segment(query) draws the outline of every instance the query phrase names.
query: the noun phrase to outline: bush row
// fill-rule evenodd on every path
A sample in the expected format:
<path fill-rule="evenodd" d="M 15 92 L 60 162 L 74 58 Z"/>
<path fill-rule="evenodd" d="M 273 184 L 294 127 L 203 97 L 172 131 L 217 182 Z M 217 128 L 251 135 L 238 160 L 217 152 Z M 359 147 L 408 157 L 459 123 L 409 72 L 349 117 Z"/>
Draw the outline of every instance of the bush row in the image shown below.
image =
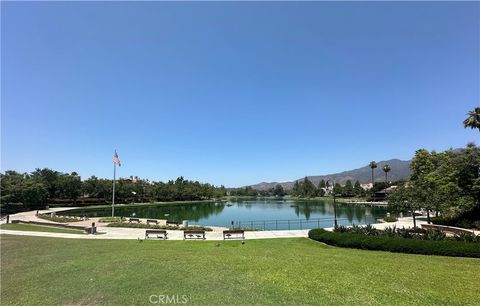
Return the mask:
<path fill-rule="evenodd" d="M 473 233 L 461 232 L 452 236 L 447 236 L 446 233 L 438 230 L 430 229 L 426 230 L 421 228 L 396 228 L 396 226 L 386 227 L 381 230 L 376 228 L 370 224 L 365 226 L 353 225 L 348 227 L 341 225 L 334 229 L 334 232 L 339 232 L 361 234 L 369 236 L 383 236 L 415 239 L 428 240 L 451 240 L 480 243 L 480 236 L 475 236 Z"/>
<path fill-rule="evenodd" d="M 36 217 L 46 220 L 48 220 L 53 222 L 64 223 L 75 222 L 82 221 L 81 218 L 74 217 L 60 216 L 52 216 L 45 214 L 40 214 Z"/>
<path fill-rule="evenodd" d="M 314 229 L 309 231 L 309 238 L 331 245 L 342 247 L 395 252 L 416 254 L 433 255 L 480 258 L 480 246 L 474 243 L 459 241 L 446 241 L 424 240 L 419 240 L 407 238 L 382 236 L 369 236 L 362 234 L 343 232 L 330 232 L 323 229 Z"/>
<path fill-rule="evenodd" d="M 154 229 L 178 230 L 185 230 L 183 229 L 192 230 L 200 230 L 211 231 L 213 230 L 209 227 L 199 226 L 188 226 L 188 228 L 178 227 L 172 226 L 156 225 L 140 223 L 135 223 L 117 222 L 113 222 L 115 223 L 110 223 L 106 226 L 109 227 L 116 227 L 133 228 Z"/>

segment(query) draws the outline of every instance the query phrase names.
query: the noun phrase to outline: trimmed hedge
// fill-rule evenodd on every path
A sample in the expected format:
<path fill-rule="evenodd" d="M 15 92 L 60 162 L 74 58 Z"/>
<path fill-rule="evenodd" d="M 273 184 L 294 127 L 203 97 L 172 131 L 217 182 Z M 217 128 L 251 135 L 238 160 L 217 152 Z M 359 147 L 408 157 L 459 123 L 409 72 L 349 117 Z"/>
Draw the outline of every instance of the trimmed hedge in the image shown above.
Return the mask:
<path fill-rule="evenodd" d="M 480 245 L 477 243 L 472 243 L 460 241 L 444 241 L 420 240 L 407 238 L 378 236 L 368 236 L 363 234 L 336 232 L 330 232 L 323 229 L 313 229 L 309 231 L 309 238 L 318 241 L 335 246 L 371 250 L 377 250 L 393 252 L 430 255 L 452 256 L 459 257 L 469 257 L 480 258 Z"/>

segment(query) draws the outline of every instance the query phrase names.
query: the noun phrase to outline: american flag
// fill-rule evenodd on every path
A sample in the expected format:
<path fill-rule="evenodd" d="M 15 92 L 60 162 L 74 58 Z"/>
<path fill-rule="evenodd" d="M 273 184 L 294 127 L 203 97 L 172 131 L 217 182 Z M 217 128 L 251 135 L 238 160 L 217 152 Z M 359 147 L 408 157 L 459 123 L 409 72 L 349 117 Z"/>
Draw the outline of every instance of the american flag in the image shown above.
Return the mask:
<path fill-rule="evenodd" d="M 121 162 L 117 153 L 115 149 L 115 155 L 114 153 L 113 160 L 114 164 L 118 164 L 116 165 L 121 166 Z"/>

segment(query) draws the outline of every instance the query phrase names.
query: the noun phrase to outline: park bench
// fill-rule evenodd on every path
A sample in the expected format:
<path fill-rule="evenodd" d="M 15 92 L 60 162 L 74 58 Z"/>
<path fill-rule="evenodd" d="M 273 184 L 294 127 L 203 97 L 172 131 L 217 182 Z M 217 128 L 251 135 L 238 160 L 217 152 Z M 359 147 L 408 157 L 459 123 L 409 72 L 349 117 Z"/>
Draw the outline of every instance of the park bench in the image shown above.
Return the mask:
<path fill-rule="evenodd" d="M 179 225 L 179 223 L 175 221 L 168 221 L 167 219 L 166 224 L 168 226 L 174 226 L 178 227 Z"/>
<path fill-rule="evenodd" d="M 466 233 L 472 234 L 475 233 L 471 230 L 466 229 L 462 228 L 446 226 L 442 225 L 428 224 L 423 224 L 421 225 L 422 229 L 431 230 L 437 230 L 442 232 L 453 233 L 453 234 Z"/>
<path fill-rule="evenodd" d="M 205 231 L 203 230 L 185 230 L 184 233 L 184 240 L 189 239 L 201 239 L 205 240 Z"/>
<path fill-rule="evenodd" d="M 244 230 L 224 230 L 223 233 L 223 239 L 231 239 L 238 238 L 245 239 L 244 234 Z"/>
<path fill-rule="evenodd" d="M 146 230 L 145 235 L 145 239 L 149 239 L 151 234 L 152 236 L 156 235 L 157 238 L 167 239 L 167 231 L 165 230 Z"/>
<path fill-rule="evenodd" d="M 153 223 L 154 224 L 158 224 L 158 220 L 152 219 L 147 219 L 147 224 Z"/>
<path fill-rule="evenodd" d="M 129 223 L 134 222 L 141 223 L 141 220 L 138 218 L 129 218 Z"/>

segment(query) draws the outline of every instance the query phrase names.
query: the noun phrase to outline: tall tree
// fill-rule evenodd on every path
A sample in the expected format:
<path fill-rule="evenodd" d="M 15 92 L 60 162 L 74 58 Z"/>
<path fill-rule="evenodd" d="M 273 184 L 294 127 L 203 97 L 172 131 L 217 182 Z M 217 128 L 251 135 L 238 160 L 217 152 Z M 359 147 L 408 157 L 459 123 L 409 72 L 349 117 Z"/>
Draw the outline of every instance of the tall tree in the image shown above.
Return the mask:
<path fill-rule="evenodd" d="M 372 187 L 374 183 L 374 169 L 377 168 L 377 163 L 375 161 L 371 161 L 369 165 L 369 166 L 371 169 L 371 173 Z"/>
<path fill-rule="evenodd" d="M 357 180 L 354 185 L 354 194 L 358 197 L 362 196 L 364 194 L 364 190 L 363 189 L 361 186 L 360 182 Z"/>
<path fill-rule="evenodd" d="M 421 207 L 421 203 L 419 201 L 418 194 L 419 188 L 415 186 L 408 186 L 410 187 L 403 186 L 399 186 L 394 192 L 389 195 L 388 200 L 389 206 L 390 206 L 397 211 L 407 211 L 412 214 L 413 222 L 414 227 L 416 227 L 415 211 Z"/>
<path fill-rule="evenodd" d="M 391 170 L 391 168 L 387 163 L 385 166 L 384 164 L 383 170 L 385 173 L 385 181 L 387 184 L 388 180 L 388 172 L 392 171 Z"/>
<path fill-rule="evenodd" d="M 302 192 L 302 196 L 307 197 L 314 197 L 316 194 L 316 188 L 314 184 L 307 178 L 309 177 L 305 177 L 302 183 L 302 187 L 304 188 L 301 188 Z"/>
<path fill-rule="evenodd" d="M 478 129 L 480 132 L 480 107 L 476 107 L 474 110 L 467 113 L 468 117 L 463 121 L 464 127 L 465 128 Z"/>
<path fill-rule="evenodd" d="M 346 196 L 350 196 L 354 194 L 354 190 L 352 182 L 349 180 L 347 180 L 343 190 L 343 192 Z"/>
<path fill-rule="evenodd" d="M 275 196 L 279 197 L 283 197 L 285 195 L 284 188 L 279 184 L 277 184 L 274 189 L 273 192 Z"/>
<path fill-rule="evenodd" d="M 333 194 L 335 195 L 344 193 L 343 192 L 343 188 L 339 183 L 335 183 L 333 187 Z"/>
<path fill-rule="evenodd" d="M 325 188 L 326 186 L 325 180 L 323 179 L 319 182 L 319 186 L 317 187 L 321 188 Z"/>

